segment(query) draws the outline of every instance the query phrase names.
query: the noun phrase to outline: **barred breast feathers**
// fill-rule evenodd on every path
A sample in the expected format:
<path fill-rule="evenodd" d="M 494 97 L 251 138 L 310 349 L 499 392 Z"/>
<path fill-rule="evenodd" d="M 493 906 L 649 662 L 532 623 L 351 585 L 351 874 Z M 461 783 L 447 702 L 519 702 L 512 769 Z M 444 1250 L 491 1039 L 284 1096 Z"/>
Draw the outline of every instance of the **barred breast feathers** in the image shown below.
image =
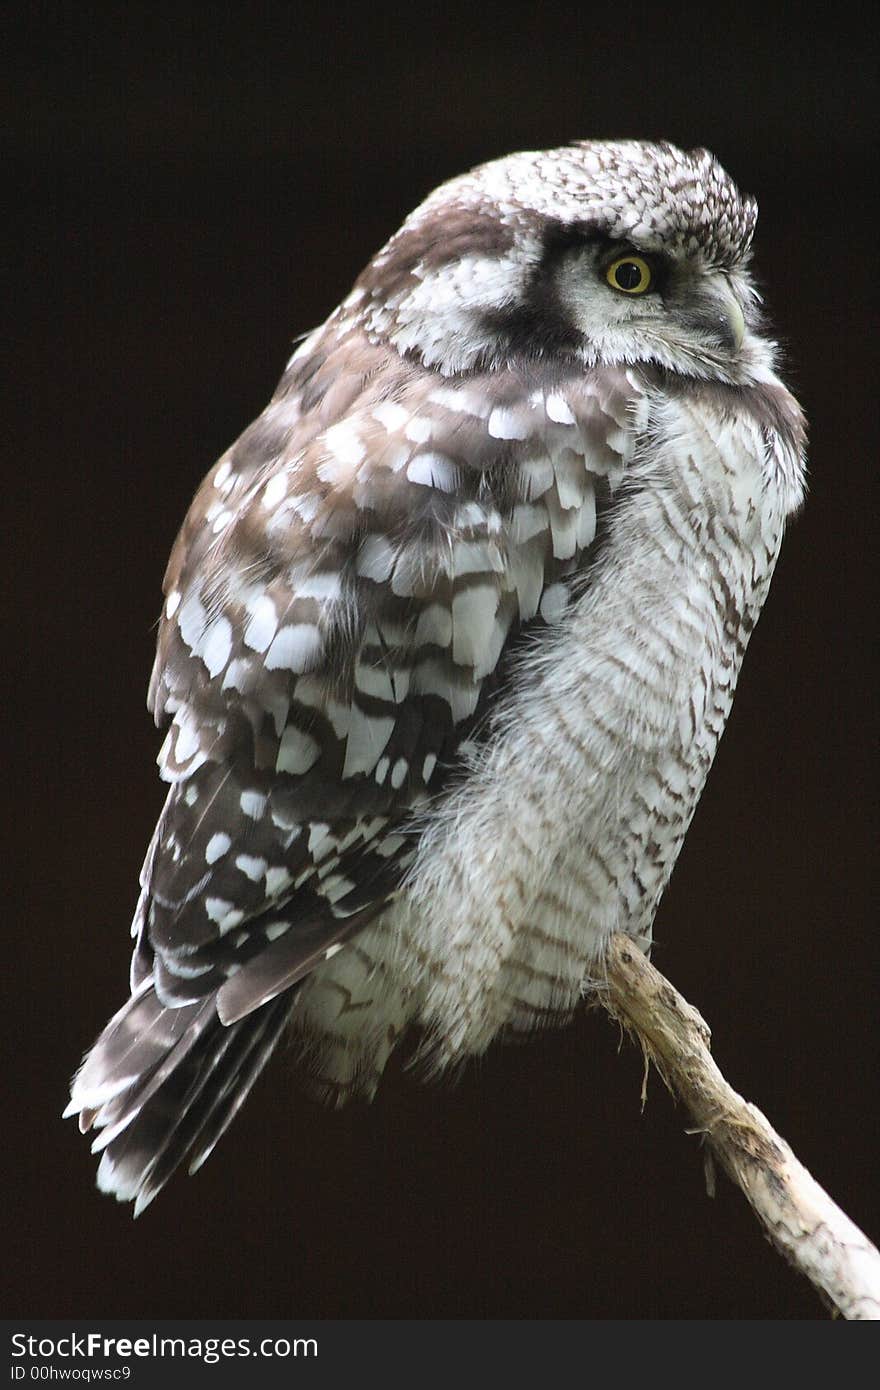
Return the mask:
<path fill-rule="evenodd" d="M 731 402 L 729 388 L 679 400 L 656 388 L 645 410 L 642 434 L 598 559 L 578 584 L 563 619 L 522 666 L 492 716 L 492 734 L 468 755 L 468 774 L 442 803 L 429 811 L 398 915 L 404 945 L 417 923 L 421 955 L 422 1011 L 430 1032 L 426 1053 L 432 1066 L 444 1066 L 461 1051 L 480 1051 L 514 1018 L 507 969 L 523 924 L 544 925 L 540 947 L 547 1018 L 571 1012 L 587 979 L 599 970 L 603 941 L 618 927 L 638 936 L 640 919 L 649 945 L 651 919 L 703 785 L 729 706 L 743 654 L 775 564 L 785 520 L 803 496 L 800 415 L 784 388 L 772 386 L 743 411 Z M 640 918 L 624 901 L 635 847 L 648 833 L 669 837 L 670 852 Z M 658 809 L 657 768 L 666 781 L 665 827 L 655 830 L 645 808 Z M 620 830 L 629 815 L 639 834 Z M 543 1021 L 534 1009 L 528 1025 Z M 694 748 L 695 771 L 686 765 Z"/>

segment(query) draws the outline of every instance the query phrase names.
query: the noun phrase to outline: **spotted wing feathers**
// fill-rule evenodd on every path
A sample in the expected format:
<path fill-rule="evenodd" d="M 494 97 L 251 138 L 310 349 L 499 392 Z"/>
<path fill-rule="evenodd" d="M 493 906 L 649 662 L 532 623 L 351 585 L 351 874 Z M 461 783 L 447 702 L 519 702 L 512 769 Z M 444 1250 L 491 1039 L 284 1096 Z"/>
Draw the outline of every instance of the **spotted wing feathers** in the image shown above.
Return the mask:
<path fill-rule="evenodd" d="M 174 788 L 152 864 L 147 938 L 159 955 L 160 992 L 190 999 L 285 933 L 292 942 L 271 952 L 295 971 L 291 945 L 302 922 L 309 924 L 308 958 L 321 916 L 332 944 L 339 920 L 364 913 L 394 890 L 413 847 L 405 832 L 406 816 L 430 795 L 441 794 L 459 745 L 478 726 L 510 636 L 527 625 L 560 616 L 566 581 L 594 541 L 598 509 L 623 476 L 634 386 L 623 371 L 543 382 L 523 371 L 450 382 L 405 370 L 376 388 L 371 348 L 363 343 L 361 372 L 350 343 L 322 357 L 318 347 L 293 366 L 268 411 L 275 425 L 247 433 L 203 486 L 169 570 L 167 604 L 150 698 L 158 718 L 171 718 L 161 769 Z M 347 415 L 323 427 L 326 399 L 346 402 Z"/>
<path fill-rule="evenodd" d="M 535 368 L 447 381 L 409 366 L 332 326 L 295 356 L 269 408 L 204 480 L 171 557 L 150 702 L 158 722 L 168 726 L 159 764 L 170 793 L 146 861 L 134 927 L 133 1000 L 102 1035 L 74 1088 L 86 1115 L 112 1136 L 104 1179 L 122 1197 L 154 1190 L 186 1152 L 222 1130 L 277 1039 L 296 982 L 338 950 L 393 896 L 415 851 L 411 813 L 444 791 L 463 741 L 478 737 L 516 634 L 559 618 L 569 582 L 592 545 L 602 510 L 626 470 L 627 418 L 638 390 L 622 369 L 543 381 Z M 206 1076 L 226 1076 L 223 1104 Z"/>

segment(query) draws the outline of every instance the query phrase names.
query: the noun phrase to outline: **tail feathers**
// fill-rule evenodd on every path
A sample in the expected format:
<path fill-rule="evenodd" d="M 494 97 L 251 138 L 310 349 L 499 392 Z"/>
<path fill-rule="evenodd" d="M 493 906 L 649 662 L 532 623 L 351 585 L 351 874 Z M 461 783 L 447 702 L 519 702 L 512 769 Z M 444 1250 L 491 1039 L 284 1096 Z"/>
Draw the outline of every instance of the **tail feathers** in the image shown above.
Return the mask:
<path fill-rule="evenodd" d="M 216 1017 L 212 999 L 177 1009 L 164 1009 L 149 983 L 145 981 L 107 1025 L 84 1061 L 74 1080 L 65 1117 L 79 1112 L 81 1131 L 94 1127 L 105 1130 L 95 1145 L 103 1148 L 114 1135 L 127 1125 L 155 1091 L 159 1088 Z"/>
<path fill-rule="evenodd" d="M 104 1150 L 98 1171 L 98 1187 L 124 1201 L 134 1201 L 136 1217 L 153 1200 L 176 1168 L 189 1157 L 191 1173 L 204 1162 L 240 1108 L 284 1030 L 292 1003 L 289 993 L 227 1028 L 218 1021 L 215 997 L 173 1010 L 162 1006 L 146 981 L 109 1023 L 76 1076 L 66 1114 L 80 1113 L 80 1128 L 101 1130 L 93 1145 L 93 1152 Z"/>
<path fill-rule="evenodd" d="M 209 1058 L 208 1085 L 201 1079 L 194 1083 L 181 1104 L 176 1122 L 154 1154 L 141 1179 L 135 1205 L 135 1215 L 139 1215 L 160 1191 L 179 1164 L 186 1159 L 190 1175 L 205 1162 L 243 1104 L 286 1027 L 290 1011 L 290 999 L 284 999 L 269 1006 L 259 1014 L 222 1032 L 235 1035 L 229 1043 L 221 1035 L 217 1056 Z M 99 1166 L 99 1187 L 102 1183 L 101 1170 L 106 1163 L 105 1177 L 123 1169 L 124 1161 L 111 1145 Z M 132 1127 L 131 1140 L 137 1154 L 139 1118 Z M 142 1123 L 146 1126 L 150 1123 L 145 1112 Z"/>

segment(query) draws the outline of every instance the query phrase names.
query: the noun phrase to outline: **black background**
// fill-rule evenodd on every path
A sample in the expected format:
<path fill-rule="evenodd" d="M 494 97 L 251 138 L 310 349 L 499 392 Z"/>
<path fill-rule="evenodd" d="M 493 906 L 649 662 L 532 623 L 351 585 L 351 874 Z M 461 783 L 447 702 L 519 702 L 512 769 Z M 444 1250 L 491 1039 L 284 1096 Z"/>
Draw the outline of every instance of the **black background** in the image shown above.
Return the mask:
<path fill-rule="evenodd" d="M 598 1013 L 520 1048 L 495 1049 L 452 1086 L 424 1088 L 396 1073 L 372 1107 L 328 1114 L 300 1095 L 288 1060 L 278 1056 L 225 1141 L 196 1179 L 178 1178 L 141 1220 L 95 1192 L 88 1146 L 61 1117 L 69 1073 L 126 990 L 128 934 L 138 867 L 164 793 L 152 766 L 159 740 L 143 707 L 165 558 L 201 474 L 264 405 L 298 334 L 330 313 L 364 263 L 433 185 L 483 159 L 586 137 L 641 136 L 709 146 L 761 206 L 756 261 L 811 429 L 811 498 L 788 537 L 766 610 L 752 641 L 730 725 L 656 925 L 655 961 L 711 1021 L 717 1060 L 855 1220 L 877 1236 L 876 940 L 869 866 L 874 837 L 871 543 L 876 437 L 875 323 L 877 260 L 872 214 L 871 37 L 867 6 L 817 19 L 786 5 L 710 18 L 697 7 L 573 6 L 563 19 L 540 7 L 175 6 L 7 10 L 8 112 L 2 122 L 14 297 L 9 314 L 5 559 L 7 864 L 3 916 L 9 1095 L 3 1103 L 6 1313 L 34 1317 L 822 1317 L 816 1296 L 766 1245 L 742 1197 L 720 1176 L 714 1202 L 705 1195 L 700 1145 L 654 1075 L 640 1111 L 641 1058 Z"/>

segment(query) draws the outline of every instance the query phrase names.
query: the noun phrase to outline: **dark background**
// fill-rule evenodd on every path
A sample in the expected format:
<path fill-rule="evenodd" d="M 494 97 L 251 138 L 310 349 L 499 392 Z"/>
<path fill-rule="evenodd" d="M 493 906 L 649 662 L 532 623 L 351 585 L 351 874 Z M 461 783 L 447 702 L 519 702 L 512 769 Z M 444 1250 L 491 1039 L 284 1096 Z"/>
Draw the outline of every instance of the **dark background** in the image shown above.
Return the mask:
<path fill-rule="evenodd" d="M 814 1293 L 767 1246 L 741 1195 L 721 1176 L 714 1202 L 705 1195 L 700 1144 L 654 1074 L 640 1111 L 641 1058 L 598 1013 L 520 1048 L 496 1049 L 452 1086 L 425 1088 L 395 1074 L 372 1107 L 328 1114 L 300 1095 L 288 1060 L 279 1055 L 219 1150 L 195 1180 L 178 1178 L 140 1221 L 95 1191 L 88 1145 L 60 1115 L 78 1057 L 126 993 L 129 924 L 141 858 L 164 794 L 153 764 L 159 740 L 143 707 L 165 558 L 201 474 L 265 404 L 297 334 L 323 320 L 403 216 L 439 181 L 489 157 L 590 136 L 646 136 L 709 146 L 761 206 L 756 261 L 811 429 L 811 498 L 790 535 L 748 657 L 730 725 L 657 922 L 655 961 L 711 1021 L 716 1057 L 731 1081 L 760 1106 L 849 1215 L 877 1237 L 876 936 L 869 866 L 874 840 L 871 543 L 876 442 L 876 235 L 867 203 L 873 179 L 871 30 L 866 6 L 811 19 L 790 6 L 710 20 L 698 7 L 574 6 L 566 17 L 490 5 L 357 8 L 178 6 L 39 7 L 6 12 L 3 139 L 14 298 L 8 314 L 6 526 L 7 865 L 3 913 L 9 1094 L 4 1103 L 7 1314 L 34 1317 L 158 1316 L 783 1318 L 824 1316 Z"/>

